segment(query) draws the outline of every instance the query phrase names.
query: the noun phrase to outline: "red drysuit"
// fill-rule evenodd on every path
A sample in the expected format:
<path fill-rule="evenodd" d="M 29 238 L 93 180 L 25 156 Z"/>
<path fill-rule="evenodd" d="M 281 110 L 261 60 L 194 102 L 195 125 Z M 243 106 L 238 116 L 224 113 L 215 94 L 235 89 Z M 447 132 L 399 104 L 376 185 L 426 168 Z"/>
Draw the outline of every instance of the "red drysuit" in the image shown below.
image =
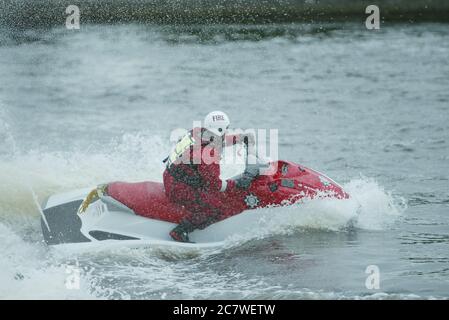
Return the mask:
<path fill-rule="evenodd" d="M 164 187 L 166 194 L 170 201 L 184 207 L 190 213 L 184 218 L 198 228 L 202 229 L 215 222 L 221 220 L 238 213 L 232 205 L 234 201 L 241 201 L 242 197 L 238 197 L 242 191 L 236 188 L 234 180 L 229 180 L 222 182 L 220 178 L 220 167 L 219 163 L 221 156 L 221 150 L 212 148 L 208 141 L 204 141 L 204 137 L 200 137 L 206 129 L 196 128 L 190 132 L 196 143 L 185 151 L 182 157 L 184 161 L 176 161 L 165 169 L 163 176 Z M 185 159 L 190 159 L 190 162 L 186 163 Z"/>

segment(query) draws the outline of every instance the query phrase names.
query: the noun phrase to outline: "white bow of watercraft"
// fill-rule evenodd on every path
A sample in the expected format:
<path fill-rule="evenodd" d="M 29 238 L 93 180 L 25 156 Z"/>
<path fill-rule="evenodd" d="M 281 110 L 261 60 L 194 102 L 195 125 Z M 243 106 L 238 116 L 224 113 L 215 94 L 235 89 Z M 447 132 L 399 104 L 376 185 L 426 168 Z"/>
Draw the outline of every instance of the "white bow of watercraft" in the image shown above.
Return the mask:
<path fill-rule="evenodd" d="M 53 245 L 60 244 L 83 245 L 107 247 L 136 247 L 155 246 L 211 248 L 221 246 L 226 239 L 236 235 L 245 235 L 253 230 L 255 221 L 260 219 L 269 218 L 270 212 L 250 210 L 216 223 L 202 230 L 197 230 L 190 234 L 191 243 L 182 243 L 172 240 L 168 233 L 174 228 L 176 224 L 140 216 L 113 198 L 105 196 L 91 204 L 85 213 L 78 213 L 80 205 L 93 188 L 88 188 L 50 196 L 43 205 L 43 216 L 41 220 L 43 235 L 47 244 Z"/>

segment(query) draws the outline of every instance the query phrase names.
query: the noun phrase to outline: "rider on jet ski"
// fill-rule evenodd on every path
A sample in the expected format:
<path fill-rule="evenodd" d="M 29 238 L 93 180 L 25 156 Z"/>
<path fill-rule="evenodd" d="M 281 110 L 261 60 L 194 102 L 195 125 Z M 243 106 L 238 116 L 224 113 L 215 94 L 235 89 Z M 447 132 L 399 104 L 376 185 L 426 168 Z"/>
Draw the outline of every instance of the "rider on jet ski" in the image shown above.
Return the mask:
<path fill-rule="evenodd" d="M 234 144 L 244 141 L 254 145 L 254 136 L 246 134 L 227 135 L 230 123 L 229 118 L 223 111 L 213 111 L 204 118 L 204 127 L 191 129 L 186 135 L 179 140 L 171 153 L 164 161 L 167 165 L 163 175 L 165 193 L 170 201 L 184 207 L 190 213 L 169 234 L 174 240 L 182 242 L 189 242 L 188 234 L 196 229 L 203 229 L 213 223 L 228 217 L 226 202 L 229 202 L 224 192 L 236 192 L 249 186 L 247 178 L 220 180 L 220 163 L 223 147 L 229 143 Z"/>

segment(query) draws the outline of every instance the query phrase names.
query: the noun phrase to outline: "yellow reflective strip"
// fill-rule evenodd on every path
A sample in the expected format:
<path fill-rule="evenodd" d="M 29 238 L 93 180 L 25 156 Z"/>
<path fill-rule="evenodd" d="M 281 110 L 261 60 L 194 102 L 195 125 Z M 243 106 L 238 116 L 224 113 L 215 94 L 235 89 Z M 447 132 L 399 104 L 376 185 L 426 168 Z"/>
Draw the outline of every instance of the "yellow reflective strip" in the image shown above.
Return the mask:
<path fill-rule="evenodd" d="M 191 146 L 195 143 L 195 141 L 190 135 L 186 135 L 176 144 L 174 150 L 169 156 L 169 165 L 175 161 L 179 157 Z"/>

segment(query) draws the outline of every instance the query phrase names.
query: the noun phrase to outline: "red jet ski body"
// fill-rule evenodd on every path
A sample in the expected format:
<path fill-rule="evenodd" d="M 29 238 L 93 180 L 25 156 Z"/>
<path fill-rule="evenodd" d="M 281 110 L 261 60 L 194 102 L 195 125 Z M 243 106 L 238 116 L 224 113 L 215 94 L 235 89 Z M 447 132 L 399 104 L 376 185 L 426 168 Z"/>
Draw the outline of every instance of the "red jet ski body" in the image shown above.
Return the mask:
<path fill-rule="evenodd" d="M 338 184 L 323 174 L 298 164 L 286 161 L 276 161 L 269 164 L 270 174 L 261 174 L 256 176 L 247 190 L 235 190 L 221 193 L 224 205 L 231 207 L 226 211 L 231 212 L 230 216 L 238 214 L 246 210 L 275 206 L 290 205 L 305 198 L 314 198 L 318 196 L 329 197 L 344 199 L 349 197 Z M 108 185 L 108 195 L 133 210 L 137 214 L 152 219 L 175 223 L 179 223 L 187 213 L 184 208 L 169 201 L 165 194 L 164 187 L 162 183 L 148 181 L 135 183 L 113 182 Z"/>

